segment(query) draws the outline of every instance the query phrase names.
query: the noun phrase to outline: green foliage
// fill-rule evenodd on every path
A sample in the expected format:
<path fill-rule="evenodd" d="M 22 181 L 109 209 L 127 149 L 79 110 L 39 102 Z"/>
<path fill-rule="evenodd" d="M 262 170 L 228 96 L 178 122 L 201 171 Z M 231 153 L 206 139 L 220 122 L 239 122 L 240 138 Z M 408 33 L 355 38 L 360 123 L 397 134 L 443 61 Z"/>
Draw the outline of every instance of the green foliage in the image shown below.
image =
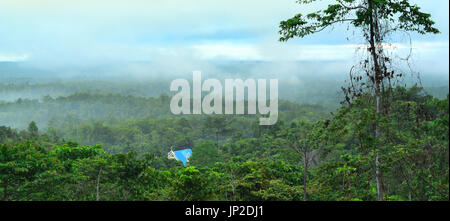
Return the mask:
<path fill-rule="evenodd" d="M 29 131 L 17 131 L 8 127 L 0 127 L 0 191 L 4 200 L 220 200 L 262 200 L 306 200 L 337 200 L 358 201 L 360 200 L 377 200 L 373 158 L 378 152 L 383 180 L 385 200 L 448 200 L 449 166 L 449 106 L 448 97 L 440 100 L 426 94 L 418 87 L 407 88 L 398 87 L 391 90 L 386 103 L 386 113 L 377 117 L 373 105 L 373 95 L 365 94 L 348 106 L 341 107 L 330 118 L 308 121 L 303 119 L 283 120 L 272 126 L 259 126 L 256 119 L 248 117 L 237 117 L 229 119 L 194 117 L 171 117 L 156 119 L 143 118 L 110 125 L 96 122 L 86 123 L 74 130 L 54 127 L 35 136 L 33 141 L 26 141 L 30 136 Z M 193 155 L 187 168 L 180 162 L 166 158 L 171 146 L 192 148 Z M 89 128 L 83 136 L 74 136 L 82 145 L 72 142 L 65 142 L 57 136 L 52 139 L 49 133 L 62 134 L 79 130 Z M 231 128 L 230 132 L 221 134 L 219 149 L 216 145 L 216 132 L 218 128 L 214 123 L 215 119 Z M 380 128 L 383 132 L 379 140 L 375 141 L 373 123 L 377 120 L 381 123 Z M 309 164 L 305 168 L 305 158 Z"/>
<path fill-rule="evenodd" d="M 33 120 L 28 126 L 28 131 L 31 136 L 34 137 L 38 136 L 38 128 L 35 122 Z"/>
<path fill-rule="evenodd" d="M 193 150 L 194 153 L 195 151 L 195 156 L 193 153 L 193 156 L 189 159 L 189 163 L 192 165 L 197 165 L 210 167 L 214 166 L 215 163 L 221 161 L 220 158 L 219 152 L 216 146 L 211 142 L 206 142 L 196 146 Z"/>
<path fill-rule="evenodd" d="M 306 15 L 298 14 L 291 18 L 284 21 L 280 22 L 280 41 L 286 41 L 295 37 L 304 37 L 321 31 L 328 27 L 338 23 L 348 23 L 357 28 L 370 26 L 373 13 L 377 13 L 382 19 L 389 21 L 392 27 L 390 31 L 413 31 L 421 34 L 432 33 L 436 34 L 440 31 L 432 26 L 435 24 L 431 19 L 431 15 L 420 11 L 420 7 L 414 4 L 410 4 L 408 0 L 372 0 L 368 1 L 356 0 L 336 0 L 334 4 L 330 4 L 326 9 L 317 11 Z M 298 4 L 310 4 L 316 0 L 298 0 Z"/>

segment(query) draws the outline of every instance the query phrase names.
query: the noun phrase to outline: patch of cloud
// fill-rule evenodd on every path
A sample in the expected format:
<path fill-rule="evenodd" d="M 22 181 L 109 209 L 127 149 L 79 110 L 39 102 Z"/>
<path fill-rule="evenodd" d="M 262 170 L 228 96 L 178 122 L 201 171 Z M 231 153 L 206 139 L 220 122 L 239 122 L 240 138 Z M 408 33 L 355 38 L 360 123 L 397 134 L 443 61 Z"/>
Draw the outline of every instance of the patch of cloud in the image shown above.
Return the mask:
<path fill-rule="evenodd" d="M 220 43 L 218 44 L 204 44 L 194 45 L 189 48 L 193 50 L 193 55 L 201 59 L 218 59 L 216 58 L 235 60 L 252 60 L 275 61 L 310 61 L 314 60 L 321 61 L 340 61 L 351 60 L 355 58 L 355 52 L 365 52 L 368 46 L 360 44 L 317 45 L 281 44 L 242 44 Z M 445 54 L 448 58 L 448 42 L 413 42 L 410 44 L 399 43 L 385 44 L 383 46 L 387 52 L 405 56 L 411 51 L 414 55 L 420 55 L 421 59 L 441 59 Z"/>
<path fill-rule="evenodd" d="M 5 54 L 0 52 L 0 62 L 19 62 L 28 60 L 29 56 L 29 54 L 23 54 L 19 55 L 13 54 Z"/>
<path fill-rule="evenodd" d="M 195 45 L 190 47 L 194 51 L 193 55 L 201 59 L 219 59 L 240 60 L 262 60 L 264 57 L 260 54 L 255 45 L 243 44 L 239 45 L 237 44 L 205 44 L 201 45 Z"/>

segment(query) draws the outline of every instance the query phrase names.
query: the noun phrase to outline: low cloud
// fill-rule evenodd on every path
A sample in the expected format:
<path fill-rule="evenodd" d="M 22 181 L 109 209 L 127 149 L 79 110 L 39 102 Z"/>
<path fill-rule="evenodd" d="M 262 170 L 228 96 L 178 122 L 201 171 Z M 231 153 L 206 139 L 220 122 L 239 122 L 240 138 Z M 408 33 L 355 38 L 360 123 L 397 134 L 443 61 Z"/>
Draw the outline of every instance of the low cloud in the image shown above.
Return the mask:
<path fill-rule="evenodd" d="M 19 55 L 13 54 L 5 54 L 1 52 L 0 53 L 0 62 L 19 62 L 28 60 L 29 56 L 28 54 L 23 54 Z"/>

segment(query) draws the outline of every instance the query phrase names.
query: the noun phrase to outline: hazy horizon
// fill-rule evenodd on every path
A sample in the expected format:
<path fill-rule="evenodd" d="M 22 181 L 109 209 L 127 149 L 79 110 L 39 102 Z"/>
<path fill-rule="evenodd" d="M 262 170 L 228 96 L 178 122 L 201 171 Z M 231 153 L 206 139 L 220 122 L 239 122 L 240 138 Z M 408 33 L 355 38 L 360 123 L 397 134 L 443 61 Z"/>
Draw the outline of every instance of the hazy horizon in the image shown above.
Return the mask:
<path fill-rule="evenodd" d="M 312 36 L 285 42 L 279 42 L 278 26 L 280 21 L 288 18 L 300 12 L 304 13 L 317 10 L 331 1 L 322 1 L 309 5 L 299 5 L 294 0 L 272 1 L 218 1 L 213 3 L 205 0 L 196 0 L 192 2 L 177 0 L 158 2 L 138 0 L 126 1 L 68 1 L 43 0 L 36 2 L 21 0 L 5 0 L 0 3 L 0 62 L 25 62 L 32 68 L 56 72 L 64 70 L 69 74 L 79 69 L 88 69 L 85 74 L 96 75 L 95 67 L 104 65 L 149 62 L 153 65 L 142 67 L 138 65 L 120 66 L 115 71 L 126 74 L 130 73 L 145 75 L 167 73 L 180 74 L 202 69 L 206 73 L 209 67 L 218 62 L 238 61 L 249 62 L 259 61 L 270 62 L 293 62 L 322 61 L 336 62 L 329 69 L 340 71 L 347 71 L 358 57 L 354 50 L 365 42 L 354 29 L 349 29 L 344 25 L 339 25 Z M 392 36 L 390 41 L 397 49 L 397 55 L 404 57 L 409 53 L 409 40 L 411 40 L 413 52 L 411 60 L 418 72 L 424 73 L 433 72 L 448 76 L 449 64 L 448 0 L 436 1 L 412 1 L 419 4 L 424 11 L 430 13 L 441 33 L 436 35 L 402 34 Z M 306 72 L 310 70 L 300 70 Z"/>

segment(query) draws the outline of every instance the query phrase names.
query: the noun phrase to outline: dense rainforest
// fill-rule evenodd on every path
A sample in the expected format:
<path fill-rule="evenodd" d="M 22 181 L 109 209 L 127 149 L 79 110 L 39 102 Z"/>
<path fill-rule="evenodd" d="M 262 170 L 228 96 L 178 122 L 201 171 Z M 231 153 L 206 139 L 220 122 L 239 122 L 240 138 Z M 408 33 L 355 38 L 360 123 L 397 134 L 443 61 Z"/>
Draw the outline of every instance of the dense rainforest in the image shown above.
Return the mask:
<path fill-rule="evenodd" d="M 379 156 L 384 200 L 449 200 L 449 98 L 436 98 L 424 92 L 422 88 L 416 86 L 408 88 L 398 87 L 386 91 L 385 108 L 381 115 L 376 114 L 373 95 L 364 94 L 350 104 L 344 104 L 336 109 L 325 108 L 319 105 L 302 104 L 280 99 L 278 124 L 270 126 L 260 126 L 256 115 L 172 115 L 169 110 L 170 95 L 164 94 L 158 97 L 97 93 L 78 93 L 54 98 L 47 96 L 40 100 L 24 99 L 0 103 L 0 119 L 3 124 L 15 126 L 0 126 L 0 195 L 3 200 L 189 200 L 362 200 L 366 201 L 377 200 L 374 155 Z M 187 165 L 167 157 L 168 151 L 191 148 L 193 153 Z M 375 139 L 374 121 L 380 122 L 381 137 Z"/>
<path fill-rule="evenodd" d="M 280 7 L 260 1 L 243 10 L 236 10 L 238 4 L 217 5 L 198 11 L 189 3 L 180 2 L 168 7 L 135 4 L 135 8 L 97 4 L 79 7 L 81 15 L 58 7 L 31 15 L 32 32 L 18 32 L 27 29 L 27 11 L 12 4 L 5 14 L 13 21 L 6 29 L 5 45 L 18 55 L 0 54 L 0 185 L 0 198 L 5 201 L 201 201 L 440 201 L 449 200 L 449 110 L 448 77 L 448 13 L 440 3 L 428 4 L 439 15 L 446 14 L 444 22 L 436 23 L 430 14 L 410 0 L 337 0 L 315 5 L 316 0 L 297 0 L 298 10 L 291 5 Z M 202 115 L 195 98 L 201 98 L 206 89 L 195 86 L 202 79 L 194 74 L 191 100 L 189 82 L 184 72 L 195 68 L 221 79 L 244 78 L 261 80 L 270 79 L 270 105 L 277 103 L 278 122 L 262 127 L 259 122 L 260 114 L 231 115 L 229 109 L 222 115 Z M 185 101 L 193 102 L 193 115 L 174 115 L 168 108 L 179 103 L 169 101 L 180 94 L 187 97 L 182 103 L 184 113 L 190 112 L 190 106 L 184 110 Z M 274 24 L 279 18 L 278 41 L 292 43 L 285 46 L 272 44 Z M 234 89 L 225 87 L 225 104 L 234 99 Z M 213 104 L 223 110 L 221 85 Z M 254 87 L 246 81 L 248 100 L 256 99 L 250 89 Z M 258 90 L 258 98 L 267 103 L 268 95 Z M 173 93 L 179 82 L 181 89 L 179 94 L 166 94 L 168 87 Z M 244 87 L 239 89 L 235 80 L 236 96 L 246 93 Z M 190 155 L 187 163 L 179 158 L 181 152 Z M 417 61 L 410 55 L 417 48 L 420 56 Z M 335 29 L 342 32 L 338 34 L 318 33 Z M 90 19 L 80 23 L 76 15 Z M 208 17 L 192 20 L 195 14 Z M 354 50 L 354 56 L 348 56 L 348 49 Z M 262 113 L 277 114 L 271 109 Z M 258 100 L 258 109 L 265 109 Z M 270 10 L 259 11 L 263 5 Z M 407 79 L 409 74 L 417 79 Z M 110 17 L 103 12 L 115 14 Z"/>

